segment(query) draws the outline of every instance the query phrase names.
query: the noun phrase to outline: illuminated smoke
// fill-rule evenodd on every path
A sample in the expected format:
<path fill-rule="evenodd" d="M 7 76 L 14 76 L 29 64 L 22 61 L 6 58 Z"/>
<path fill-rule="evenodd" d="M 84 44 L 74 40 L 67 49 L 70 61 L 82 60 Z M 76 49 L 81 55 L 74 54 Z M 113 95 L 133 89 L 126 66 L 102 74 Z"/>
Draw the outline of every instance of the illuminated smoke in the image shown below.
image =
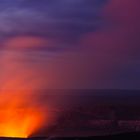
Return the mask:
<path fill-rule="evenodd" d="M 17 48 L 17 45 L 21 45 L 18 43 L 23 40 L 22 39 L 21 37 L 20 40 L 14 40 L 8 43 L 4 52 L 1 51 L 1 58 L 0 62 L 1 66 L 1 75 L 0 86 L 1 84 L 0 93 L 0 136 L 7 137 L 27 137 L 41 128 L 44 124 L 44 123 L 48 121 L 47 118 L 48 113 L 47 110 L 47 105 L 44 107 L 40 105 L 36 98 L 37 97 L 35 94 L 36 90 L 40 88 L 41 81 L 38 73 L 38 69 L 36 65 L 34 66 L 30 66 L 28 62 L 28 60 L 26 60 L 26 52 L 21 49 Z M 28 48 L 34 46 L 35 44 L 39 45 L 39 43 L 42 43 L 41 40 L 34 38 L 35 39 L 30 38 L 26 38 L 24 37 L 22 45 L 22 48 L 26 47 Z M 16 47 L 14 49 L 14 43 Z"/>

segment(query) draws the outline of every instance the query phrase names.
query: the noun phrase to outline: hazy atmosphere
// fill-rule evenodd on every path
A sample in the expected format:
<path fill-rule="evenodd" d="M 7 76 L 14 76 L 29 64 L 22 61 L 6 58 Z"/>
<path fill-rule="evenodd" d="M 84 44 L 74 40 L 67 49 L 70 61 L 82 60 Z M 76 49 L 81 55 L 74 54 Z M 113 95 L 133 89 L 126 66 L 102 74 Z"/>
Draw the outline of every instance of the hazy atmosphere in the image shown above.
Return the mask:
<path fill-rule="evenodd" d="M 2 86 L 6 81 L 15 80 L 13 84 L 18 82 L 18 88 L 32 88 L 46 89 L 81 88 L 83 89 L 88 88 L 111 88 L 138 89 L 140 80 L 140 68 L 139 47 L 140 43 L 139 38 L 140 25 L 139 6 L 139 0 L 80 0 L 21 0 L 0 0 L 0 34 L 1 52 L 0 50 L 1 77 L 0 81 Z M 35 82 L 38 86 L 34 86 Z M 13 86 L 8 88 L 16 88 Z"/>
<path fill-rule="evenodd" d="M 94 110 L 97 111 L 95 106 L 99 103 L 102 110 L 108 111 L 109 109 L 103 109 L 104 106 L 110 106 L 114 103 L 119 104 L 118 108 L 121 109 L 122 104 L 127 106 L 127 110 L 134 110 L 130 105 L 139 104 L 139 95 L 137 92 L 127 93 L 129 89 L 140 90 L 140 9 L 140 0 L 0 0 L 0 136 L 21 137 L 27 137 L 36 134 L 46 135 L 55 128 L 49 126 L 53 124 L 61 124 L 62 120 L 59 116 L 65 116 L 64 114 L 75 108 L 79 104 L 83 105 L 86 109 L 80 112 L 90 111 L 94 114 Z M 125 94 L 118 91 L 114 94 L 100 93 L 91 91 L 94 89 L 126 89 Z M 124 118 L 130 115 L 124 114 Z M 91 111 L 90 106 L 95 108 Z M 133 118 L 140 115 L 135 114 Z M 83 90 L 78 91 L 79 88 Z M 79 108 L 75 111 L 80 110 Z"/>

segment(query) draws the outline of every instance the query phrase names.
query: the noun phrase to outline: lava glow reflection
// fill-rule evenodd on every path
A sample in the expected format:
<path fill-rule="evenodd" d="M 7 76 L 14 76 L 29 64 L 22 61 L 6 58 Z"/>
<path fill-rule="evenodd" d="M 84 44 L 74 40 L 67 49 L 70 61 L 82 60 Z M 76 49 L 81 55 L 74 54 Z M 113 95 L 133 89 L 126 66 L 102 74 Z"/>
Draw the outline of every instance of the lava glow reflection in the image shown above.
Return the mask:
<path fill-rule="evenodd" d="M 22 96 L 18 94 L 11 95 L 5 94 L 0 100 L 0 136 L 3 137 L 15 137 L 26 138 L 36 131 L 42 126 L 43 122 L 44 115 L 39 107 L 34 104 L 31 99 L 26 97 L 27 96 Z M 4 96 L 7 95 L 9 96 Z M 22 95 L 24 95 L 23 93 Z"/>

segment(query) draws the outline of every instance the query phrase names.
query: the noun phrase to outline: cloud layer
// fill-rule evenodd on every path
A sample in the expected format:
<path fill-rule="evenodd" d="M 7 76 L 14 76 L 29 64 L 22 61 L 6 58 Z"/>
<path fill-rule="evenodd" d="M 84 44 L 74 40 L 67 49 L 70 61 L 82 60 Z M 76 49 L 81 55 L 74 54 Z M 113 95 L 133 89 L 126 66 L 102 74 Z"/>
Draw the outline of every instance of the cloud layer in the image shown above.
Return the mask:
<path fill-rule="evenodd" d="M 23 68 L 27 69 L 34 65 L 33 73 L 38 73 L 43 85 L 41 88 L 114 88 L 139 88 L 139 74 L 138 72 L 140 67 L 139 48 L 140 43 L 139 38 L 140 27 L 139 26 L 140 21 L 139 14 L 139 0 L 107 0 L 59 0 L 61 1 L 53 0 L 42 0 L 38 1 L 30 0 L 16 0 L 11 2 L 10 0 L 1 0 L 0 25 L 1 47 L 5 52 L 1 56 L 1 62 L 5 67 L 6 71 L 10 73 L 9 68 L 13 64 L 17 63 L 16 66 L 21 65 L 21 59 L 24 63 Z M 21 52 L 10 52 L 12 48 Z M 21 55 L 19 60 L 18 58 L 20 53 Z M 10 53 L 9 56 L 5 55 Z M 45 81 L 46 78 L 49 82 Z M 123 78 L 122 75 L 126 75 Z"/>

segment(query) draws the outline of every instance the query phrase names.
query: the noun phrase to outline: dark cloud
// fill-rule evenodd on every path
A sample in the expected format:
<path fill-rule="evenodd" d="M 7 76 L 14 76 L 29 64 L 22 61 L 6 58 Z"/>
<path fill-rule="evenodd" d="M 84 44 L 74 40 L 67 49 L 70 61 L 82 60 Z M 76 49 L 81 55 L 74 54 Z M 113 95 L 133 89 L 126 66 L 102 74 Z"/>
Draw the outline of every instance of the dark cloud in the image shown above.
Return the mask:
<path fill-rule="evenodd" d="M 97 28 L 101 23 L 100 11 L 100 7 L 107 1 L 105 0 L 58 0 L 60 1 L 54 0 L 41 0 L 37 1 L 33 0 L 16 0 L 12 1 L 8 0 L 1 0 L 0 3 L 0 10 L 1 8 L 0 19 L 1 20 L 0 27 L 1 37 L 6 36 L 21 35 L 25 34 L 32 35 L 41 35 L 45 36 L 58 37 L 66 41 L 71 41 L 77 38 L 82 34 L 89 31 L 93 31 L 97 29 Z"/>
<path fill-rule="evenodd" d="M 130 87 L 138 87 L 139 79 L 136 73 L 135 69 L 139 72 L 139 57 L 140 47 L 139 35 L 140 31 L 139 4 L 139 0 L 111 0 L 106 4 L 107 1 L 105 0 L 44 0 L 37 1 L 31 0 L 22 0 L 13 4 L 3 4 L 10 9 L 8 11 L 6 7 L 0 14 L 0 19 L 2 19 L 0 25 L 1 36 L 19 36 L 24 34 L 23 38 L 27 36 L 43 36 L 49 43 L 44 45 L 48 51 L 59 52 L 54 54 L 49 61 L 47 59 L 47 65 L 44 69 L 45 64 L 41 66 L 44 68 L 43 78 L 46 73 L 46 80 L 49 76 L 49 87 L 54 88 L 54 87 L 61 88 L 59 87 L 76 88 L 83 88 L 120 87 L 117 85 L 123 86 L 123 81 L 125 81 L 125 85 L 133 85 Z M 76 52 L 71 51 L 61 52 L 65 48 L 72 46 L 78 48 Z M 130 61 L 134 61 L 132 63 L 138 62 L 137 65 L 127 65 Z M 45 55 L 38 57 L 43 58 L 48 55 L 45 51 Z M 121 78 L 121 75 L 125 75 L 123 71 L 126 71 L 127 75 Z M 133 80 L 136 79 L 136 84 L 131 84 Z M 52 48 L 48 45 L 57 46 Z M 135 68 L 130 71 L 131 66 Z M 37 47 L 37 51 L 41 48 Z M 11 58 L 16 54 L 12 54 Z M 42 63 L 42 59 L 38 62 Z M 102 25 L 101 28 L 96 28 Z M 105 4 L 104 9 L 102 6 Z M 78 40 L 76 43 L 73 41 Z M 104 23 L 100 22 L 104 20 Z M 36 59 L 37 59 L 37 55 L 35 55 Z"/>

